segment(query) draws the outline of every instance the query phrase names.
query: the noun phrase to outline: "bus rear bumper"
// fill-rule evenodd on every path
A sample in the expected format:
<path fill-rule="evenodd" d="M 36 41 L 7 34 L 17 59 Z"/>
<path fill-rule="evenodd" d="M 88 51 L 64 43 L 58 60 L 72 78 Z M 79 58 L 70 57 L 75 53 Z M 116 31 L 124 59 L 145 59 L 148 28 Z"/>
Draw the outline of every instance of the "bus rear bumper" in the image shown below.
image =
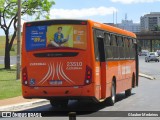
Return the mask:
<path fill-rule="evenodd" d="M 81 97 L 86 96 L 90 97 L 94 96 L 94 87 L 91 86 L 93 85 L 87 85 L 85 86 L 80 86 L 64 87 L 35 87 L 23 86 L 22 89 L 23 97 L 28 99 L 35 98 L 49 99 L 54 98 L 60 98 L 64 97 L 69 99 L 70 97 L 70 99 L 74 98 L 72 99 L 79 97 L 77 96 Z"/>

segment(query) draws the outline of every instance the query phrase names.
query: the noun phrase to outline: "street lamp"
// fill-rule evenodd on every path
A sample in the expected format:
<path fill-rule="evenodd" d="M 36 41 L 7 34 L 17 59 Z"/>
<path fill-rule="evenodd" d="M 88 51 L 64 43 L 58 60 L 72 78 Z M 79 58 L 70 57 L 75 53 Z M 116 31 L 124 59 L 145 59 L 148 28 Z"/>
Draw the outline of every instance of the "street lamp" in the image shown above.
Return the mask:
<path fill-rule="evenodd" d="M 17 80 L 20 79 L 20 67 L 21 69 L 20 62 L 20 48 L 21 34 L 21 0 L 18 0 L 18 18 L 17 31 L 18 29 L 17 34 L 17 77 L 16 75 Z"/>

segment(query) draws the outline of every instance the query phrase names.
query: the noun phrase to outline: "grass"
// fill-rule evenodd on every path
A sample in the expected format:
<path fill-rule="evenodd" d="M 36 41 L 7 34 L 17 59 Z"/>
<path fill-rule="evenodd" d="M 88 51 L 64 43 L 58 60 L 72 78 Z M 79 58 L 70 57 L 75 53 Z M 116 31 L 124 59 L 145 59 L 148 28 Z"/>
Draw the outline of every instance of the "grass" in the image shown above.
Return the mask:
<path fill-rule="evenodd" d="M 11 67 L 11 70 L 6 70 L 4 69 L 4 65 L 0 64 L 0 100 L 14 97 L 22 95 L 21 94 L 21 82 L 20 80 L 16 80 L 16 67 L 14 66 Z"/>
<path fill-rule="evenodd" d="M 4 56 L 5 52 L 5 36 L 0 36 L 0 56 Z M 12 47 L 13 47 L 11 51 L 10 50 L 10 55 L 13 56 L 17 55 L 16 54 L 16 49 L 14 48 L 16 45 L 16 40 L 15 40 Z"/>

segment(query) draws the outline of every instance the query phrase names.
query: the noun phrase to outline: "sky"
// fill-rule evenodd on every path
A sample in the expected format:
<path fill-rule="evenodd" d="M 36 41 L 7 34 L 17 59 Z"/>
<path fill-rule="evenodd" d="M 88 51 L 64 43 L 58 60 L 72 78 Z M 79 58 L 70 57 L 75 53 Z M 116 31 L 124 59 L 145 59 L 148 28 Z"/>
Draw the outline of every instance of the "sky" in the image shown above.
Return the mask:
<path fill-rule="evenodd" d="M 134 23 L 139 23 L 140 21 L 140 17 L 151 12 L 160 12 L 160 0 L 53 0 L 55 1 L 55 5 L 53 5 L 50 11 L 50 19 L 61 19 L 65 18 L 70 19 L 89 19 L 102 23 L 121 23 L 121 21 L 125 19 L 125 15 L 127 15 L 127 19 L 129 20 L 133 20 Z M 22 17 L 22 24 L 26 21 L 33 21 L 34 19 L 34 17 L 28 16 L 24 16 L 26 17 Z M 3 34 L 2 30 L 0 30 L 0 35 Z M 14 30 L 10 30 L 10 34 L 12 34 L 12 31 Z"/>
<path fill-rule="evenodd" d="M 136 23 L 140 22 L 140 17 L 151 12 L 160 12 L 160 0 L 55 0 L 55 4 L 56 3 L 52 8 L 50 14 L 51 15 L 50 18 L 67 18 L 86 19 L 90 19 L 98 22 L 105 23 L 113 23 L 120 23 L 122 19 L 125 19 L 125 14 L 127 14 L 127 19 L 130 20 L 134 20 L 132 21 Z"/>

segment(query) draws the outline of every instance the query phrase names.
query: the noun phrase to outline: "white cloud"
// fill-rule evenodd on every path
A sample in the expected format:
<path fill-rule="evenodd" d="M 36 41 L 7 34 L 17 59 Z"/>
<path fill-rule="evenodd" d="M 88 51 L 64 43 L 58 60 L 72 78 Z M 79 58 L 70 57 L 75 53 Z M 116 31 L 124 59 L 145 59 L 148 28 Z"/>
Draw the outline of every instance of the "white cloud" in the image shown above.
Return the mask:
<path fill-rule="evenodd" d="M 123 4 L 127 4 L 138 3 L 146 3 L 159 2 L 160 0 L 110 0 L 113 2 L 118 2 Z"/>
<path fill-rule="evenodd" d="M 117 9 L 113 7 L 107 7 L 109 8 L 105 7 L 101 6 L 101 7 L 96 8 L 92 7 L 94 8 L 90 8 L 74 9 L 51 9 L 50 13 L 51 17 L 49 18 L 85 18 L 87 19 L 88 17 L 97 16 L 104 16 L 108 15 L 113 14 L 113 10 L 114 12 L 118 10 Z"/>

